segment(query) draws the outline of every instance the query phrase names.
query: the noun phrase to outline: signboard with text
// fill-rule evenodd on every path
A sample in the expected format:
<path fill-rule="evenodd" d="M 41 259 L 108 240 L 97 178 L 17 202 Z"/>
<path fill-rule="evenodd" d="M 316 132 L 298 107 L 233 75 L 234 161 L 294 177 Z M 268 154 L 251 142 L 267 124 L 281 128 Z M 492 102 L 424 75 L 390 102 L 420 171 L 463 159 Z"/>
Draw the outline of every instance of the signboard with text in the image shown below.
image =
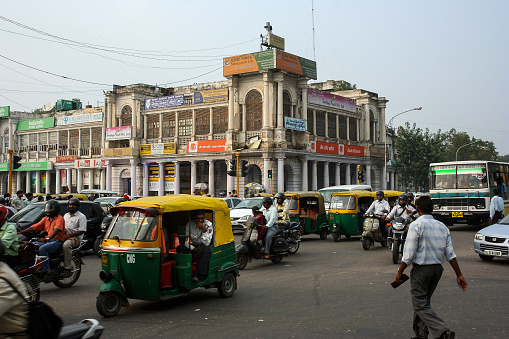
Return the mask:
<path fill-rule="evenodd" d="M 285 39 L 274 34 L 270 33 L 268 35 L 268 45 L 279 49 L 284 50 L 285 48 Z"/>
<path fill-rule="evenodd" d="M 300 119 L 288 117 L 285 116 L 284 118 L 285 128 L 287 129 L 299 131 L 305 131 L 305 121 L 304 119 Z"/>
<path fill-rule="evenodd" d="M 184 98 L 184 94 L 178 94 L 176 95 L 175 95 L 145 99 L 145 110 L 151 109 L 155 109 L 172 107 L 183 106 L 185 103 Z"/>
<path fill-rule="evenodd" d="M 57 163 L 68 162 L 74 162 L 77 158 L 77 156 L 75 155 L 67 155 L 65 156 L 56 156 L 56 161 Z"/>
<path fill-rule="evenodd" d="M 105 160 L 101 159 L 81 159 L 75 161 L 75 167 L 78 168 L 98 168 L 105 167 L 107 166 Z"/>
<path fill-rule="evenodd" d="M 193 141 L 189 141 L 187 145 L 187 152 L 190 153 L 213 152 L 218 152 L 225 151 L 226 147 L 226 139 L 219 140 L 213 140 Z"/>
<path fill-rule="evenodd" d="M 17 169 L 13 169 L 13 171 L 26 171 L 47 170 L 51 170 L 53 169 L 52 162 L 26 162 L 24 163 L 20 163 L 21 167 Z M 9 164 L 7 163 L 0 163 L 0 171 L 8 171 L 9 169 Z"/>
<path fill-rule="evenodd" d="M 353 156 L 364 157 L 364 146 L 347 145 L 343 144 L 330 143 L 318 141 L 310 141 L 307 147 L 308 151 L 324 154 L 344 155 L 349 156 Z"/>
<path fill-rule="evenodd" d="M 1 106 L 0 109 L 0 117 L 6 117 L 10 116 L 10 106 Z"/>
<path fill-rule="evenodd" d="M 53 117 L 48 117 L 50 118 L 35 119 L 31 120 L 19 121 L 17 130 L 20 131 L 34 130 L 36 129 L 51 128 L 55 127 L 55 118 Z"/>
<path fill-rule="evenodd" d="M 91 113 L 89 114 L 80 114 L 65 116 L 61 116 L 56 118 L 56 125 L 59 126 L 64 126 L 68 125 L 84 123 L 99 122 L 103 121 L 103 113 Z"/>
<path fill-rule="evenodd" d="M 345 110 L 351 112 L 357 112 L 357 107 L 355 99 L 346 98 L 341 96 L 326 92 L 310 88 L 308 90 L 308 104 L 315 104 L 323 106 Z"/>
<path fill-rule="evenodd" d="M 194 104 L 219 102 L 228 100 L 228 88 L 221 88 L 223 89 L 218 89 L 210 90 L 195 92 L 194 95 Z"/>
<path fill-rule="evenodd" d="M 156 155 L 171 154 L 175 154 L 176 152 L 175 143 L 154 143 L 152 144 L 144 144 L 140 145 L 140 155 Z"/>
<path fill-rule="evenodd" d="M 120 140 L 131 139 L 131 136 L 132 126 L 121 126 L 119 127 L 115 127 L 107 128 L 106 131 L 106 139 L 107 141 L 112 140 Z"/>

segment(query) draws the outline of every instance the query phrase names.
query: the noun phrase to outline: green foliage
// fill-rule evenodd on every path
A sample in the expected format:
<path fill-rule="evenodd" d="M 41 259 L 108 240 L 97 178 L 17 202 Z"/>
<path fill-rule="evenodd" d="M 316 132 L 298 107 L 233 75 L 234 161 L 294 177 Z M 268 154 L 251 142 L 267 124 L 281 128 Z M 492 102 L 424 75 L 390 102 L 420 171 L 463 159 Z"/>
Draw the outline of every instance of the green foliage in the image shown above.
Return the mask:
<path fill-rule="evenodd" d="M 445 133 L 446 139 L 446 144 L 447 148 L 445 154 L 445 161 L 456 161 L 456 153 L 458 161 L 469 160 L 478 160 L 495 161 L 500 157 L 493 142 L 489 141 L 483 141 L 474 137 L 471 138 L 466 132 L 457 132 L 454 128 Z"/>
<path fill-rule="evenodd" d="M 354 90 L 356 90 L 357 88 L 356 84 L 353 84 L 353 85 L 345 81 L 341 81 L 341 83 L 333 90 L 336 91 Z"/>
<path fill-rule="evenodd" d="M 507 154 L 505 155 L 499 156 L 499 157 L 497 161 L 504 162 L 509 162 L 509 154 Z"/>

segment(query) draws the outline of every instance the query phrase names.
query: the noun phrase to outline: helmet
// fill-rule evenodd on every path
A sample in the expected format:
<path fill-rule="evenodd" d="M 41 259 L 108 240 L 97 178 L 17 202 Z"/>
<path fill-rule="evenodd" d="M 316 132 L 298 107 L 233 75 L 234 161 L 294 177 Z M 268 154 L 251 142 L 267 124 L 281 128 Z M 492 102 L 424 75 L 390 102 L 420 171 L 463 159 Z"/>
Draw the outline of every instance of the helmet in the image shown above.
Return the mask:
<path fill-rule="evenodd" d="M 238 197 L 237 194 L 234 194 L 233 197 Z"/>
<path fill-rule="evenodd" d="M 380 190 L 376 192 L 376 196 L 382 195 L 381 196 L 383 197 L 384 196 L 384 192 L 381 190 Z"/>
<path fill-rule="evenodd" d="M 408 196 L 405 194 L 401 194 L 398 198 L 398 202 L 401 207 L 402 205 L 402 207 L 406 205 L 408 201 Z"/>
<path fill-rule="evenodd" d="M 0 222 L 3 222 L 6 218 L 7 220 L 8 213 L 8 209 L 4 205 L 0 205 Z"/>
<path fill-rule="evenodd" d="M 412 202 L 414 199 L 414 194 L 412 193 L 406 193 L 407 196 L 409 201 Z"/>
<path fill-rule="evenodd" d="M 273 202 L 272 198 L 270 197 L 266 197 L 268 196 L 264 197 L 263 196 L 262 203 L 267 203 L 272 204 Z"/>
<path fill-rule="evenodd" d="M 62 200 L 62 196 L 58 195 L 55 197 L 55 200 Z"/>
<path fill-rule="evenodd" d="M 284 194 L 285 193 L 280 192 L 275 195 L 275 198 L 279 203 L 281 199 L 281 202 L 285 200 L 286 198 Z"/>
<path fill-rule="evenodd" d="M 51 201 L 46 202 L 44 212 L 45 210 L 45 214 L 49 217 L 53 217 L 57 216 L 60 210 L 60 205 L 57 201 L 52 199 Z"/>
<path fill-rule="evenodd" d="M 80 209 L 80 202 L 78 198 L 70 198 L 68 202 L 68 211 L 72 213 L 74 213 Z M 74 207 L 71 207 L 72 206 Z"/>
<path fill-rule="evenodd" d="M 222 191 L 221 193 L 220 191 L 220 195 L 221 197 L 225 197 L 226 196 L 226 192 Z"/>
<path fill-rule="evenodd" d="M 6 199 L 4 197 L 0 197 L 0 204 L 2 205 L 6 205 Z"/>

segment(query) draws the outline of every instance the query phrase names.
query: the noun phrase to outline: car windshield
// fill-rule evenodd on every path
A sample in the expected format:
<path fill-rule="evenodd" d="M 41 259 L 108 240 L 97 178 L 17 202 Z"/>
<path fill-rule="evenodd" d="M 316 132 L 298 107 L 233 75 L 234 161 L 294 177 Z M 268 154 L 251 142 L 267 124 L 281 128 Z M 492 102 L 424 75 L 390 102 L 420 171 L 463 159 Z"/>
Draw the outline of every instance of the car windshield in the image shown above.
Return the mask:
<path fill-rule="evenodd" d="M 157 238 L 157 224 L 158 218 L 152 216 L 149 212 L 142 210 L 121 209 L 112 222 L 108 233 L 107 238 L 112 239 L 116 237 L 120 240 L 127 240 L 152 241 Z"/>
<path fill-rule="evenodd" d="M 262 206 L 262 199 L 246 199 L 233 208 L 236 209 L 250 209 L 255 206 L 260 207 Z"/>
<path fill-rule="evenodd" d="M 354 210 L 356 209 L 355 202 L 355 198 L 352 196 L 333 196 L 331 200 L 330 209 L 339 209 L 350 210 Z"/>
<path fill-rule="evenodd" d="M 17 213 L 10 219 L 9 218 L 9 222 L 31 222 L 35 220 L 39 217 L 41 213 L 44 209 L 44 204 L 33 204 L 27 206 Z"/>

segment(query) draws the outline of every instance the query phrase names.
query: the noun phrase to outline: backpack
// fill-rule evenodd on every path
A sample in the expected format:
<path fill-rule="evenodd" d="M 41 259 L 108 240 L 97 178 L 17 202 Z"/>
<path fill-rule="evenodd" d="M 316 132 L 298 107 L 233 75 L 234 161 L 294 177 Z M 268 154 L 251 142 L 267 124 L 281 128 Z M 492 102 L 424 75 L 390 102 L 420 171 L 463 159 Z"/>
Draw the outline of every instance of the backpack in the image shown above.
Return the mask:
<path fill-rule="evenodd" d="M 6 281 L 23 300 L 23 301 L 27 303 L 29 308 L 29 323 L 28 332 L 32 339 L 49 339 L 58 338 L 63 323 L 60 317 L 54 313 L 54 311 L 48 305 L 41 301 L 29 301 L 14 287 L 12 283 L 3 277 L 0 278 Z"/>

